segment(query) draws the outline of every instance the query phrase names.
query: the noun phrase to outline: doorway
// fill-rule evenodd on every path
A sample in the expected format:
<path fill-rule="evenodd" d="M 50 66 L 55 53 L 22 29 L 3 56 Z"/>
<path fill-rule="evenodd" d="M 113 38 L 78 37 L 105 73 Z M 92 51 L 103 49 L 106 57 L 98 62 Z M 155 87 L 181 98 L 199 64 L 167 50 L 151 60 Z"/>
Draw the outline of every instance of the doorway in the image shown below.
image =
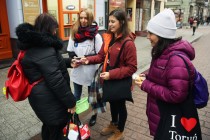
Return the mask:
<path fill-rule="evenodd" d="M 12 52 L 10 40 L 10 35 L 8 19 L 7 11 L 6 6 L 6 0 L 0 0 L 0 60 L 12 58 L 13 56 L 12 57 Z"/>

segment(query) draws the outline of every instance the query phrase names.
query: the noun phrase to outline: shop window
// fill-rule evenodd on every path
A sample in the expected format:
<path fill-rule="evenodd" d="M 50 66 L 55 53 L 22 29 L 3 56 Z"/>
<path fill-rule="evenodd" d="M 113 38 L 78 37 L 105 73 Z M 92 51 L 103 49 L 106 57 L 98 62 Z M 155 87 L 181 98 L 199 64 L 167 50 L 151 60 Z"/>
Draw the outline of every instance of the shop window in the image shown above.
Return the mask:
<path fill-rule="evenodd" d="M 62 0 L 60 0 L 58 1 L 59 5 L 58 7 L 60 7 L 59 12 L 58 12 L 60 17 L 59 18 L 59 29 L 60 37 L 64 40 L 68 40 L 70 35 L 71 29 L 76 20 L 77 20 L 80 7 L 80 1 L 76 0 L 77 1 Z"/>
<path fill-rule="evenodd" d="M 59 36 L 62 40 L 68 40 L 70 35 L 71 30 L 75 22 L 77 21 L 79 12 L 82 8 L 87 8 L 92 11 L 95 16 L 95 0 L 44 0 L 44 2 L 43 2 L 46 8 L 43 9 L 47 9 L 44 11 L 46 11 L 54 16 L 57 20 L 59 24 L 58 32 Z"/>
<path fill-rule="evenodd" d="M 136 8 L 136 16 L 135 27 L 135 31 L 138 32 L 142 30 L 142 25 L 143 11 L 143 1 L 139 1 L 141 0 L 137 1 Z"/>
<path fill-rule="evenodd" d="M 94 15 L 94 8 L 95 10 L 94 5 L 94 0 L 81 0 L 81 8 L 86 8 L 90 10 L 91 10 L 91 11 Z"/>
<path fill-rule="evenodd" d="M 73 14 L 69 13 L 67 14 L 63 14 L 64 24 L 64 36 L 65 38 L 69 38 L 70 34 L 71 28 L 77 20 L 78 18 L 78 14 Z"/>
<path fill-rule="evenodd" d="M 160 6 L 161 2 L 159 1 L 155 1 L 155 8 L 154 6 L 155 11 L 155 15 L 157 15 L 160 11 Z"/>
<path fill-rule="evenodd" d="M 59 19 L 59 29 L 60 37 L 64 40 L 68 40 L 70 35 L 71 30 L 75 22 L 77 21 L 79 12 L 82 8 L 87 8 L 92 11 L 94 15 L 95 7 L 95 0 L 77 0 L 73 1 L 67 0 L 59 0 L 58 2 L 59 12 L 58 12 L 60 16 Z"/>
<path fill-rule="evenodd" d="M 57 0 L 47 0 L 47 5 L 48 13 L 54 16 L 59 23 L 58 16 L 58 5 Z"/>

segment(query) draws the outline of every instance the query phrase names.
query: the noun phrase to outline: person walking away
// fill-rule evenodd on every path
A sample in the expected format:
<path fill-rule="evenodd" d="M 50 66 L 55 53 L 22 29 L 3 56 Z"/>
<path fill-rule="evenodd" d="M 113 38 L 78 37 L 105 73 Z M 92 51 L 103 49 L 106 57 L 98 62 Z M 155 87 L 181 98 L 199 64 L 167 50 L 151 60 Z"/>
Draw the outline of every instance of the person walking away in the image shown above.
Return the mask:
<path fill-rule="evenodd" d="M 193 34 L 191 35 L 194 35 L 197 27 L 198 27 L 198 22 L 196 17 L 193 21 L 193 26 L 192 24 L 193 30 Z"/>
<path fill-rule="evenodd" d="M 103 71 L 100 75 L 101 78 L 104 83 L 112 80 L 117 80 L 119 81 L 125 78 L 131 78 L 132 74 L 136 72 L 137 68 L 137 63 L 136 48 L 134 43 L 135 35 L 130 32 L 128 28 L 128 24 L 126 14 L 124 10 L 117 9 L 110 12 L 109 17 L 109 27 L 107 33 L 102 34 L 104 41 L 103 46 L 97 55 L 88 57 L 82 58 L 83 64 L 95 64 L 104 62 Z M 123 134 L 125 125 L 127 118 L 126 101 L 133 101 L 131 91 L 131 86 L 128 91 L 130 92 L 123 93 L 123 95 L 127 95 L 131 98 L 122 98 L 122 93 L 117 93 L 120 95 L 115 97 L 117 99 L 113 99 L 109 96 L 107 100 L 110 104 L 111 118 L 112 119 L 110 123 L 107 127 L 103 128 L 100 135 L 107 135 L 114 134 L 107 139 L 110 140 L 119 140 L 123 138 Z M 118 67 L 114 67 L 117 60 L 117 55 L 119 59 Z M 122 51 L 122 55 L 118 56 L 120 51 Z M 115 89 L 110 89 L 113 90 Z"/>
<path fill-rule="evenodd" d="M 164 119 L 165 116 L 161 116 L 163 112 L 165 113 L 169 111 L 160 108 L 159 104 L 160 102 L 165 104 L 165 108 L 174 106 L 182 108 L 185 106 L 182 106 L 188 98 L 190 82 L 194 79 L 195 73 L 195 69 L 190 60 L 193 60 L 195 57 L 195 51 L 191 44 L 180 37 L 176 39 L 176 25 L 175 16 L 172 10 L 166 9 L 161 12 L 155 16 L 148 22 L 147 29 L 148 33 L 147 38 L 150 40 L 152 48 L 151 53 L 152 59 L 148 73 L 139 75 L 139 78 L 136 79 L 135 82 L 141 89 L 147 93 L 147 102 L 146 113 L 148 118 L 148 122 L 151 135 L 155 137 L 154 139 L 159 140 L 156 135 L 164 135 L 170 131 L 164 132 L 157 131 L 161 128 L 165 128 L 168 123 L 160 124 L 160 120 L 162 120 L 166 121 L 167 118 Z M 193 115 L 190 113 L 194 113 L 198 116 L 197 111 L 194 104 L 193 99 L 191 99 L 192 106 L 187 106 L 188 112 L 188 116 Z M 201 140 L 201 134 L 199 120 L 196 120 L 197 124 L 193 130 L 198 139 Z M 177 54 L 182 54 L 189 66 L 189 74 L 185 64 L 183 60 Z M 177 132 L 176 131 L 173 136 L 182 135 Z M 177 114 L 174 114 L 175 117 L 178 117 Z M 172 108 L 171 111 L 175 111 Z M 175 126 L 178 126 L 177 122 Z M 158 126 L 162 124 L 164 126 Z M 167 130 L 172 129 L 171 127 Z M 174 137 L 170 139 L 175 139 Z M 187 132 L 186 130 L 183 132 Z"/>
<path fill-rule="evenodd" d="M 207 19 L 207 25 L 209 25 L 210 20 L 210 16 L 208 16 Z"/>
<path fill-rule="evenodd" d="M 192 28 L 193 22 L 193 17 L 190 17 L 189 20 L 190 28 Z"/>
<path fill-rule="evenodd" d="M 42 78 L 43 80 L 33 87 L 28 99 L 31 106 L 37 116 L 43 123 L 42 128 L 41 135 L 43 140 L 63 140 L 63 129 L 67 123 L 68 119 L 68 112 L 73 113 L 75 112 L 75 108 L 76 102 L 75 98 L 71 91 L 69 74 L 68 73 L 65 62 L 69 62 L 71 60 L 65 61 L 59 52 L 63 46 L 62 42 L 56 35 L 56 31 L 58 24 L 55 18 L 47 13 L 43 13 L 38 16 L 35 21 L 34 25 L 27 23 L 20 24 L 16 29 L 16 34 L 18 38 L 17 47 L 21 50 L 26 52 L 21 62 L 22 67 L 25 74 L 29 81 L 32 83 Z"/>
<path fill-rule="evenodd" d="M 90 90 L 90 85 L 93 79 L 95 71 L 97 70 L 98 66 L 99 65 L 83 65 L 79 67 L 80 63 L 79 59 L 82 57 L 87 56 L 96 55 L 100 49 L 102 45 L 102 39 L 99 33 L 98 32 L 98 26 L 96 22 L 94 22 L 94 18 L 92 13 L 89 9 L 84 9 L 80 11 L 79 16 L 76 22 L 73 27 L 70 38 L 68 43 L 67 50 L 72 61 L 71 66 L 74 68 L 71 70 L 71 74 L 70 76 L 74 86 L 74 95 L 77 101 L 80 100 L 82 92 L 82 87 L 87 85 L 88 89 L 88 94 Z M 89 122 L 90 127 L 91 126 L 95 125 L 97 116 L 97 114 L 93 114 Z M 75 60 L 74 57 L 78 57 Z"/>

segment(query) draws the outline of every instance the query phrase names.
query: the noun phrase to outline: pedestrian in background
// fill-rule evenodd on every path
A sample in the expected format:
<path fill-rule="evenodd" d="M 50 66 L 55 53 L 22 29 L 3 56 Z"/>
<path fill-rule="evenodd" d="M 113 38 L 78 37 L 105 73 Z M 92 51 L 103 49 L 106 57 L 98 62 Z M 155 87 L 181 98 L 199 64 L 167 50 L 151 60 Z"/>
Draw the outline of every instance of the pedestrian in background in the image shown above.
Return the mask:
<path fill-rule="evenodd" d="M 207 19 L 207 25 L 209 25 L 210 20 L 210 16 L 208 16 Z"/>
<path fill-rule="evenodd" d="M 189 20 L 190 28 L 192 28 L 193 22 L 193 17 L 190 17 Z"/>
<path fill-rule="evenodd" d="M 100 49 L 102 45 L 102 39 L 99 33 L 98 32 L 98 26 L 96 22 L 94 22 L 94 18 L 92 13 L 89 9 L 84 9 L 80 11 L 79 16 L 76 22 L 73 27 L 70 38 L 68 43 L 67 50 L 69 54 L 69 56 L 72 60 L 71 65 L 73 68 L 71 71 L 70 77 L 72 82 L 73 82 L 74 88 L 74 97 L 75 95 L 77 101 L 80 100 L 83 86 L 87 86 L 88 88 L 88 94 L 90 90 L 90 86 L 94 76 L 94 74 L 98 67 L 98 65 L 83 65 L 79 67 L 77 67 L 81 64 L 80 62 L 80 58 L 86 56 L 96 55 Z M 90 127 L 91 126 L 95 125 L 97 116 L 97 114 L 93 114 L 89 122 Z"/>
<path fill-rule="evenodd" d="M 201 134 L 197 111 L 194 104 L 193 99 L 188 100 L 189 88 L 190 83 L 193 81 L 195 74 L 195 69 L 190 60 L 193 60 L 195 56 L 195 52 L 194 49 L 189 42 L 182 40 L 181 37 L 176 38 L 176 25 L 175 16 L 172 10 L 166 9 L 154 17 L 149 21 L 147 27 L 148 33 L 147 38 L 150 40 L 152 48 L 151 55 L 152 55 L 152 59 L 149 70 L 147 74 L 140 74 L 140 78 L 136 78 L 135 82 L 141 89 L 147 93 L 147 105 L 146 112 L 148 119 L 150 134 L 155 137 L 154 140 L 162 140 L 156 135 L 169 135 L 170 131 L 172 131 L 172 128 L 168 129 L 165 131 L 160 132 L 161 128 L 165 128 L 167 124 L 160 123 L 160 121 L 167 121 L 168 117 L 164 119 L 165 115 L 162 114 L 172 111 L 176 111 L 170 106 L 175 106 L 179 108 L 187 107 L 188 111 L 186 115 L 195 117 L 198 120 L 195 120 L 197 124 L 193 130 L 197 138 L 197 139 L 201 140 Z M 187 68 L 183 60 L 179 56 L 174 54 L 182 54 L 186 61 L 189 66 L 189 74 Z M 174 137 L 178 135 L 182 135 L 177 132 L 175 132 L 171 135 L 171 139 L 175 139 Z M 191 101 L 189 102 L 193 104 L 190 106 L 182 106 L 186 101 Z M 177 125 L 181 123 L 180 120 L 177 122 L 173 121 L 174 125 L 179 126 Z M 165 104 L 163 108 L 159 103 Z M 174 119 L 179 116 L 176 113 Z M 169 110 L 164 110 L 165 108 L 169 108 Z M 168 125 L 173 126 L 171 123 Z M 184 135 L 185 138 L 189 137 Z"/>
<path fill-rule="evenodd" d="M 197 27 L 198 27 L 198 23 L 197 18 L 194 18 L 192 28 L 193 26 L 193 34 L 191 35 L 194 35 Z"/>
<path fill-rule="evenodd" d="M 104 62 L 103 71 L 100 76 L 104 83 L 106 81 L 117 80 L 121 80 L 131 77 L 133 73 L 137 70 L 137 63 L 136 48 L 134 43 L 135 35 L 129 31 L 128 26 L 127 17 L 125 11 L 117 9 L 110 12 L 109 17 L 109 28 L 107 33 L 103 34 L 104 43 L 101 49 L 98 54 L 98 55 L 90 57 L 83 58 L 82 61 L 86 64 L 95 64 Z M 129 96 L 131 98 L 122 98 L 122 93 L 119 93 L 119 96 L 115 97 L 117 99 L 113 100 L 111 97 L 107 97 L 110 104 L 111 118 L 112 119 L 110 123 L 107 127 L 103 128 L 100 135 L 107 135 L 114 134 L 107 140 L 119 140 L 123 138 L 123 134 L 125 125 L 127 118 L 126 100 L 133 101 L 131 94 L 131 87 L 128 88 L 129 92 L 123 93 Z M 113 68 L 117 60 L 118 55 L 124 43 L 124 47 L 122 50 L 122 54 L 119 59 L 119 65 L 115 68 Z M 113 88 L 109 90 L 114 90 Z"/>
<path fill-rule="evenodd" d="M 69 74 L 68 73 L 65 62 L 68 62 L 67 65 L 70 65 L 70 60 L 65 61 L 59 52 L 63 46 L 62 42 L 56 35 L 56 29 L 58 28 L 58 24 L 55 18 L 47 13 L 43 13 L 36 18 L 34 26 L 28 23 L 24 23 L 19 25 L 16 29 L 16 34 L 18 38 L 17 45 L 20 50 L 26 51 L 25 55 L 21 63 L 25 75 L 31 83 L 38 80 L 42 78 L 43 80 L 33 87 L 30 94 L 28 98 L 31 106 L 37 116 L 43 123 L 41 135 L 43 140 L 63 140 L 63 129 L 67 123 L 68 119 L 68 112 L 74 113 L 75 109 L 76 101 L 74 96 L 71 91 Z"/>

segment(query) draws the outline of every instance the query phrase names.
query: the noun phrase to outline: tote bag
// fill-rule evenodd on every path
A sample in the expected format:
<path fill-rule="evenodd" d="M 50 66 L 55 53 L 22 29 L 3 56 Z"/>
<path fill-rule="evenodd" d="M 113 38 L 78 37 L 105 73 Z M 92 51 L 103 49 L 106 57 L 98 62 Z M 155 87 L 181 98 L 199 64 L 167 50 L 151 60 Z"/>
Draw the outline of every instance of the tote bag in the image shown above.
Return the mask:
<path fill-rule="evenodd" d="M 134 102 L 133 101 L 131 92 L 132 80 L 132 76 L 121 79 L 105 80 L 103 82 L 103 94 L 102 99 L 104 102 L 111 101 L 119 100 L 123 99 Z M 130 41 L 132 40 L 126 40 L 123 44 L 121 48 L 117 58 L 114 66 L 113 67 L 107 66 L 107 70 L 113 69 L 117 68 L 121 54 L 126 42 Z"/>
<path fill-rule="evenodd" d="M 155 140 L 176 140 L 189 139 L 202 140 L 201 133 L 200 125 L 197 111 L 194 103 L 192 99 L 191 97 L 191 99 L 187 99 L 187 100 L 180 104 L 169 104 L 162 101 L 157 101 L 160 113 L 160 117 L 161 117 L 156 133 Z"/>

